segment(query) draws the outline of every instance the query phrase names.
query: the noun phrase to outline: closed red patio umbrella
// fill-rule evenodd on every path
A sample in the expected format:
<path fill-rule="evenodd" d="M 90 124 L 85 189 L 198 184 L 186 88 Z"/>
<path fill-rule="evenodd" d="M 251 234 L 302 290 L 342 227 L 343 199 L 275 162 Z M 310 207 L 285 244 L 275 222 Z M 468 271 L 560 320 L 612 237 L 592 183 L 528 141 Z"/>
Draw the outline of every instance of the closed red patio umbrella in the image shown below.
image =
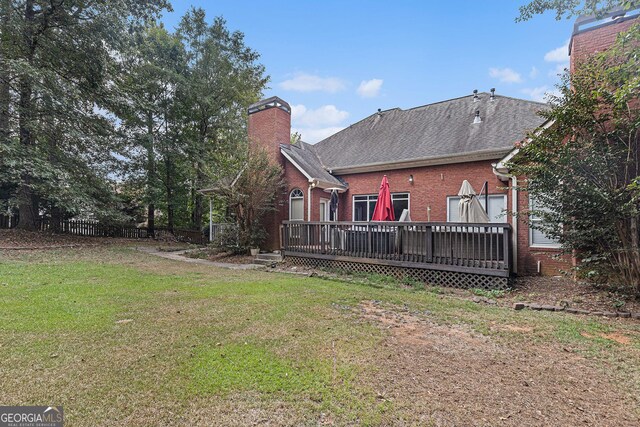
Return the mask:
<path fill-rule="evenodd" d="M 395 219 L 394 211 L 387 176 L 385 175 L 382 180 L 379 191 L 378 197 L 373 214 L 372 221 L 394 221 Z"/>

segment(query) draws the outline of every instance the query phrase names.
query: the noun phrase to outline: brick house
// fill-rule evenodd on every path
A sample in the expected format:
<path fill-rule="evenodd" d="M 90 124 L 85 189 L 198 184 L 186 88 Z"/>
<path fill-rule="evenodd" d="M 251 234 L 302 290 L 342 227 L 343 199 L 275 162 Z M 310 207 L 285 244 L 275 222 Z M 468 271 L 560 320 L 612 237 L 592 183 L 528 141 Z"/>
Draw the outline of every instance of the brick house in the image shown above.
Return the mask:
<path fill-rule="evenodd" d="M 491 222 L 511 224 L 512 272 L 523 274 L 539 273 L 552 275 L 571 266 L 571 257 L 553 259 L 559 250 L 557 244 L 507 213 L 527 210 L 531 202 L 526 195 L 515 190 L 518 179 L 510 175 L 506 165 L 508 160 L 517 155 L 516 143 L 524 139 L 527 133 L 552 124 L 544 122 L 537 112 L 548 107 L 542 103 L 502 96 L 493 89 L 405 110 L 397 108 L 377 112 L 314 145 L 301 142 L 290 144 L 291 110 L 287 102 L 275 96 L 251 105 L 249 109 L 248 133 L 251 141 L 265 148 L 275 162 L 282 166 L 288 191 L 281 201 L 282 208 L 267 223 L 269 237 L 264 249 L 280 250 L 280 227 L 283 221 L 370 221 L 380 182 L 384 175 L 388 176 L 397 220 L 404 209 L 408 210 L 412 221 L 435 222 L 457 222 L 458 191 L 465 178 L 483 196 L 479 198 L 488 211 Z M 628 29 L 637 19 L 637 15 L 612 15 L 602 23 L 589 18 L 579 18 L 576 22 L 569 47 L 572 70 L 577 61 L 589 54 L 611 45 L 618 33 Z M 331 191 L 338 192 L 339 204 L 335 214 L 329 210 Z"/>

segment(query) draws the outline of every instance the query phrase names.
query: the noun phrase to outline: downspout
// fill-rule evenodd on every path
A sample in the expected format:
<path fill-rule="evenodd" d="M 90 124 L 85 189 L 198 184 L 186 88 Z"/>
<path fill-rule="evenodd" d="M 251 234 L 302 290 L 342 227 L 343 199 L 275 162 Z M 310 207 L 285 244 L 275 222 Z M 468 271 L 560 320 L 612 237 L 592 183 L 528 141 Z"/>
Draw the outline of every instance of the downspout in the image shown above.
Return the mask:
<path fill-rule="evenodd" d="M 498 170 L 498 165 L 494 164 L 493 167 L 493 173 L 503 182 L 507 182 L 511 179 L 512 203 L 512 209 L 511 207 L 512 215 L 512 243 L 513 265 L 513 272 L 517 274 L 518 272 L 518 219 L 517 215 L 518 211 L 517 177 L 508 173 L 508 170 L 504 169 L 505 173 Z"/>
<path fill-rule="evenodd" d="M 512 225 L 513 265 L 513 269 L 514 273 L 518 274 L 518 219 L 517 215 L 518 211 L 518 205 L 517 178 L 514 174 L 511 178 L 512 184 L 512 210 L 513 214 Z"/>
<path fill-rule="evenodd" d="M 309 180 L 308 195 L 307 200 L 308 204 L 307 209 L 307 221 L 311 223 L 311 210 L 312 206 L 311 199 L 311 193 L 313 188 L 315 188 L 317 181 L 314 180 L 310 181 Z"/>

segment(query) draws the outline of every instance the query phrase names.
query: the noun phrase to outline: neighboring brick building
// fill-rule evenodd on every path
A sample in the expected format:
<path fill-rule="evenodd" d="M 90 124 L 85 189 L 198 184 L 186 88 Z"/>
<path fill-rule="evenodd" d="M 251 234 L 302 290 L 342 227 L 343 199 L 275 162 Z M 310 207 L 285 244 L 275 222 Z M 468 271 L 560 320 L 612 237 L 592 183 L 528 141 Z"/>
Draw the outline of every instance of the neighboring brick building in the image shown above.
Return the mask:
<path fill-rule="evenodd" d="M 251 141 L 265 147 L 275 162 L 283 167 L 289 198 L 280 201 L 283 208 L 268 223 L 270 237 L 264 249 L 279 249 L 279 226 L 283 220 L 316 221 L 368 221 L 371 217 L 381 179 L 385 174 L 389 181 L 397 219 L 404 208 L 408 210 L 413 221 L 456 221 L 457 194 L 464 179 L 468 180 L 477 192 L 484 192 L 480 200 L 486 205 L 492 222 L 509 222 L 513 229 L 514 271 L 521 274 L 535 273 L 556 274 L 571 267 L 571 257 L 554 259 L 559 247 L 537 231 L 531 231 L 525 222 L 505 213 L 527 210 L 530 202 L 526 195 L 513 190 L 518 181 L 505 168 L 506 161 L 517 154 L 514 144 L 523 140 L 527 133 L 552 124 L 544 122 L 537 112 L 548 107 L 545 104 L 498 95 L 492 90 L 405 110 L 397 109 L 379 111 L 314 145 L 301 142 L 290 144 L 290 106 L 280 98 L 274 97 L 258 102 L 249 108 L 249 134 Z M 570 45 L 571 65 L 591 52 L 602 50 L 613 42 L 617 33 L 628 29 L 638 16 L 621 17 L 584 28 L 594 20 L 578 19 Z M 332 190 L 339 192 L 339 206 L 336 217 L 328 208 Z"/>

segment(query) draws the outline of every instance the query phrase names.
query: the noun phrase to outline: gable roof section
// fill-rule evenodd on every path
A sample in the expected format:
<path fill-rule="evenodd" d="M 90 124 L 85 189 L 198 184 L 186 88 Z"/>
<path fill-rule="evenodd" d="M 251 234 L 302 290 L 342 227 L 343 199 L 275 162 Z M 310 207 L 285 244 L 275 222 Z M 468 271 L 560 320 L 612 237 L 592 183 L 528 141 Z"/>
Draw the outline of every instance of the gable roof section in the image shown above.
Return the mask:
<path fill-rule="evenodd" d="M 346 189 L 346 185 L 328 172 L 323 166 L 315 151 L 313 146 L 298 140 L 297 144 L 281 144 L 280 148 L 282 153 L 310 182 L 317 181 L 319 188 L 329 188 L 333 187 L 337 188 Z"/>
<path fill-rule="evenodd" d="M 492 102 L 489 93 L 478 93 L 479 98 L 475 103 L 472 95 L 405 110 L 397 108 L 374 114 L 329 137 L 313 146 L 315 153 L 323 166 L 334 173 L 340 173 L 387 169 L 393 168 L 394 163 L 399 167 L 415 166 L 417 161 L 424 161 L 427 165 L 500 158 L 513 149 L 514 143 L 523 139 L 528 131 L 534 130 L 544 123 L 544 119 L 536 113 L 547 108 L 547 104 L 496 95 Z M 476 110 L 480 111 L 481 123 L 473 124 Z"/>

